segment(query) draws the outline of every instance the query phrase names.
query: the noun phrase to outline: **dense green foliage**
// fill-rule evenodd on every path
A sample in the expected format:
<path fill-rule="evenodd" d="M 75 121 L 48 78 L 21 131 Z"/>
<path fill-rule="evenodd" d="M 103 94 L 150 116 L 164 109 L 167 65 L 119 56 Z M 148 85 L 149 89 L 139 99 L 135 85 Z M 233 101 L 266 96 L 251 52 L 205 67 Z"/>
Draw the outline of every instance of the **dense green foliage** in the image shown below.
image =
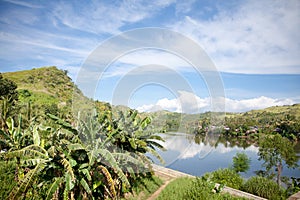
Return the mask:
<path fill-rule="evenodd" d="M 27 129 L 22 131 L 21 126 L 15 127 L 13 119 L 7 122 L 9 128 L 8 132 L 1 130 L 2 142 L 7 150 L 1 153 L 1 165 L 6 167 L 5 174 L 10 174 L 12 169 L 11 163 L 15 163 L 14 180 L 10 180 L 15 185 L 10 191 L 7 197 L 9 199 L 14 199 L 23 196 L 25 199 L 31 197 L 47 199 L 51 198 L 62 197 L 66 199 L 75 197 L 91 199 L 95 197 L 100 198 L 109 197 L 114 199 L 126 192 L 130 191 L 131 184 L 135 183 L 135 180 L 148 176 L 151 171 L 144 163 L 151 163 L 143 153 L 148 152 L 148 148 L 154 148 L 155 141 L 146 139 L 154 135 L 139 133 L 139 135 L 144 137 L 137 140 L 131 144 L 132 149 L 138 145 L 140 149 L 132 152 L 122 149 L 122 145 L 114 145 L 114 142 L 125 129 L 120 124 L 111 131 L 106 129 L 112 125 L 103 122 L 103 116 L 93 115 L 89 115 L 84 119 L 78 120 L 76 128 L 61 119 L 49 114 L 48 116 L 56 123 L 49 126 L 34 123 Z M 144 129 L 150 121 L 141 119 Z M 45 124 L 52 124 L 49 121 Z M 102 123 L 98 123 L 101 118 Z M 157 135 L 156 140 L 160 139 Z M 136 125 L 141 126 L 138 122 Z M 17 184 L 14 183 L 15 179 Z"/>
<path fill-rule="evenodd" d="M 251 161 L 249 157 L 244 153 L 240 153 L 238 152 L 233 158 L 233 170 L 237 172 L 244 172 L 248 171 L 250 167 L 250 163 Z"/>
<path fill-rule="evenodd" d="M 258 196 L 266 198 L 272 200 L 286 199 L 284 189 L 279 186 L 273 181 L 266 178 L 265 177 L 255 176 L 256 177 L 252 177 L 248 180 L 246 182 L 242 187 L 242 190 L 253 194 Z"/>
<path fill-rule="evenodd" d="M 15 176 L 16 162 L 12 162 L 2 163 L 1 161 L 0 168 L 0 180 L 1 184 L 0 185 L 0 197 L 7 197 L 10 192 L 12 189 L 18 183 L 14 181 Z"/>
<path fill-rule="evenodd" d="M 226 186 L 237 189 L 240 189 L 243 183 L 243 178 L 237 173 L 233 170 L 231 169 L 225 168 L 223 169 L 219 169 L 213 172 L 209 173 L 207 173 L 203 176 L 206 180 Z"/>
<path fill-rule="evenodd" d="M 5 121 L 7 120 L 8 116 L 15 114 L 16 110 L 16 101 L 18 100 L 18 96 L 17 87 L 16 83 L 8 79 L 4 78 L 3 77 L 1 73 L 0 74 L 0 128 L 3 129 L 1 128 L 7 129 L 7 127 L 5 127 Z"/>
<path fill-rule="evenodd" d="M 78 112 L 78 116 L 72 116 L 68 107 L 71 92 L 68 87 L 72 86 L 69 80 L 65 80 L 66 73 L 53 67 L 34 70 L 36 76 L 32 76 L 25 71 L 21 72 L 22 76 L 16 76 L 16 80 L 25 81 L 30 90 L 25 89 L 19 90 L 19 99 L 14 97 L 15 105 L 7 105 L 10 107 L 14 106 L 18 112 L 8 114 L 2 118 L 3 125 L 0 129 L 0 142 L 1 148 L 0 159 L 1 183 L 7 183 L 1 186 L 0 196 L 4 199 L 101 199 L 107 198 L 114 199 L 119 198 L 125 194 L 132 191 L 132 186 L 138 183 L 146 185 L 152 176 L 151 160 L 144 154 L 148 152 L 161 159 L 154 149 L 163 148 L 157 141 L 162 140 L 160 136 L 154 134 L 147 128 L 152 120 L 148 117 L 140 117 L 135 110 L 126 110 L 125 112 L 113 113 L 110 106 L 96 101 L 93 108 L 80 108 L 82 112 Z M 16 83 L 2 79 L 6 84 L 0 99 L 2 100 L 16 93 Z M 91 100 L 87 100 L 85 106 L 90 106 Z M 51 93 L 60 88 L 57 95 Z M 153 185 L 149 184 L 149 189 L 153 190 Z M 54 80 L 48 78 L 54 76 Z M 70 84 L 64 85 L 67 81 Z"/>

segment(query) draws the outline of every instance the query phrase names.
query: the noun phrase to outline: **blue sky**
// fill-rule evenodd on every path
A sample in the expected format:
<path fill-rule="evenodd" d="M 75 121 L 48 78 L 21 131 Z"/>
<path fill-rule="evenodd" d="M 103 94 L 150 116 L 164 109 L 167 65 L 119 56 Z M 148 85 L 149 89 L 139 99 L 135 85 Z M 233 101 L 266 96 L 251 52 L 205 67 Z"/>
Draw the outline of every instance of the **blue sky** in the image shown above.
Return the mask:
<path fill-rule="evenodd" d="M 296 0 L 253 0 L 249 1 L 233 0 L 224 1 L 220 0 L 211 1 L 195 0 L 177 1 L 173 0 L 157 1 L 83 1 L 38 1 L 0 0 L 0 72 L 23 70 L 45 66 L 56 66 L 61 69 L 66 69 L 73 80 L 88 95 L 93 98 L 117 104 L 124 104 L 143 111 L 150 111 L 164 109 L 181 112 L 183 107 L 189 108 L 184 112 L 195 112 L 209 110 L 211 106 L 213 84 L 208 85 L 204 75 L 194 70 L 193 66 L 180 57 L 162 49 L 139 49 L 120 56 L 113 60 L 101 77 L 96 80 L 87 78 L 88 84 L 98 86 L 90 94 L 88 86 L 81 85 L 80 78 L 82 68 L 89 60 L 89 56 L 102 44 L 116 36 L 133 29 L 142 29 L 146 27 L 155 27 L 177 32 L 191 39 L 203 49 L 220 74 L 223 83 L 226 111 L 232 111 L 237 112 L 277 105 L 300 103 L 300 2 Z M 192 54 L 194 49 L 185 48 L 187 52 Z M 139 83 L 138 87 L 130 86 Z M 148 65 L 153 67 L 144 67 Z"/>

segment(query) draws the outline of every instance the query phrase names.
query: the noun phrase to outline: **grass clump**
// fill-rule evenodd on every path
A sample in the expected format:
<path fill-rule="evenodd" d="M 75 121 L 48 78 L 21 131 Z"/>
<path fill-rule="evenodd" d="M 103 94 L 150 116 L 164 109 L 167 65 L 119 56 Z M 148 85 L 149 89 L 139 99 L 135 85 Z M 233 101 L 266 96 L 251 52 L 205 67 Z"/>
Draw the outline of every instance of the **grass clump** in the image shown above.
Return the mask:
<path fill-rule="evenodd" d="M 220 190 L 216 190 L 215 188 L 215 184 L 206 180 L 203 178 L 189 178 L 185 177 L 183 178 L 179 178 L 171 182 L 160 194 L 157 199 L 158 200 L 171 200 L 175 199 L 190 200 L 202 199 L 219 200 L 244 200 L 244 198 L 234 197 L 228 194 L 224 194 L 220 193 Z"/>
<path fill-rule="evenodd" d="M 247 182 L 242 186 L 242 190 L 249 193 L 272 200 L 277 200 L 286 199 L 285 192 L 283 188 L 279 186 L 275 182 L 264 177 L 256 176 L 254 176 L 247 180 Z"/>
<path fill-rule="evenodd" d="M 219 169 L 213 172 L 209 173 L 207 173 L 203 176 L 205 179 L 210 181 L 216 183 L 236 189 L 240 189 L 243 184 L 243 179 L 238 173 L 231 169 L 225 168 L 223 169 Z"/>
<path fill-rule="evenodd" d="M 166 188 L 161 192 L 157 199 L 158 200 L 164 200 L 183 199 L 187 199 L 185 195 L 186 191 L 191 187 L 194 179 L 192 178 L 182 177 L 184 178 L 179 178 L 174 180 L 168 184 Z"/>

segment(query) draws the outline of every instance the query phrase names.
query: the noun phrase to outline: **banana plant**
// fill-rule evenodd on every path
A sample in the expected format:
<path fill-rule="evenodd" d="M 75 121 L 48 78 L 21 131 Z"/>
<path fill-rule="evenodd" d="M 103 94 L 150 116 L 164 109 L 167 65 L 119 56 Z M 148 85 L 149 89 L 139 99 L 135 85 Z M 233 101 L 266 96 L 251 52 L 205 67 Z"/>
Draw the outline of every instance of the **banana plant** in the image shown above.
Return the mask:
<path fill-rule="evenodd" d="M 126 116 L 123 112 L 119 112 L 119 117 L 113 121 L 113 127 L 116 132 L 113 136 L 114 138 L 114 143 L 122 149 L 122 150 L 137 154 L 138 155 L 144 154 L 148 152 L 152 154 L 158 158 L 163 164 L 164 162 L 160 155 L 157 153 L 156 148 L 164 150 L 164 147 L 159 143 L 164 141 L 159 135 L 151 133 L 152 132 L 147 129 L 151 122 L 151 118 L 147 117 L 143 119 L 140 118 L 136 110 L 129 110 Z"/>

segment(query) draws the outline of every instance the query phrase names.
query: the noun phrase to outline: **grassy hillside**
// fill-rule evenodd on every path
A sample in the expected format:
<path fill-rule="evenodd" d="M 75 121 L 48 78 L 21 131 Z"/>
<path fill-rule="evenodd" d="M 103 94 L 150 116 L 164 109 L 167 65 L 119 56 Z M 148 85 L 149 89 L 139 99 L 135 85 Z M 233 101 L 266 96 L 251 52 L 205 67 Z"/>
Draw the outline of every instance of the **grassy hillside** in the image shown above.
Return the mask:
<path fill-rule="evenodd" d="M 295 105 L 277 106 L 269 107 L 264 109 L 258 110 L 254 110 L 244 113 L 247 115 L 254 116 L 252 117 L 266 113 L 268 113 L 283 117 L 283 116 L 292 115 L 299 119 L 300 119 L 300 104 L 293 104 Z"/>
<path fill-rule="evenodd" d="M 18 88 L 17 89 L 19 93 L 19 105 L 21 106 L 28 107 L 23 109 L 28 109 L 30 105 L 30 110 L 36 114 L 42 114 L 46 112 L 49 112 L 53 114 L 58 114 L 58 113 L 66 115 L 70 114 L 72 107 L 87 106 L 91 103 L 83 94 L 78 88 L 72 81 L 70 77 L 67 75 L 67 71 L 61 70 L 54 66 L 50 67 L 45 67 L 29 70 L 20 71 L 14 72 L 2 73 L 3 77 L 9 79 L 13 81 L 17 84 Z M 75 102 L 79 105 L 73 105 L 73 98 L 79 100 Z"/>
<path fill-rule="evenodd" d="M 14 81 L 18 85 L 18 89 L 21 95 L 21 99 L 26 97 L 32 100 L 34 100 L 41 104 L 46 104 L 57 103 L 61 105 L 67 105 L 72 100 L 74 91 L 75 95 L 84 96 L 81 92 L 75 85 L 67 75 L 67 71 L 60 70 L 53 66 L 51 67 L 46 67 L 35 69 L 22 71 L 3 73 L 3 77 Z M 31 97 L 28 96 L 31 95 Z"/>

